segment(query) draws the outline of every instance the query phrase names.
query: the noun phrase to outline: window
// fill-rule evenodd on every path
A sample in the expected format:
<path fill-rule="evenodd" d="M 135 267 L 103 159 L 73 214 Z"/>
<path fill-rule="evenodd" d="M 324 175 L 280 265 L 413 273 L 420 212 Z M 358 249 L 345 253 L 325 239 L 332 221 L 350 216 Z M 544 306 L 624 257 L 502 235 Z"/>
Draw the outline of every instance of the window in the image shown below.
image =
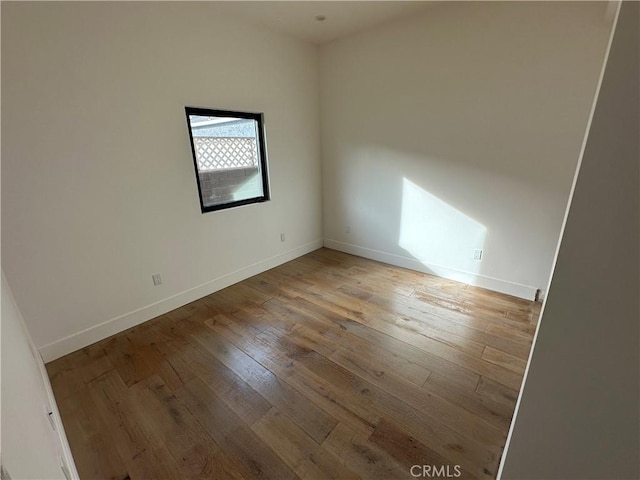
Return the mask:
<path fill-rule="evenodd" d="M 263 119 L 263 114 L 217 110 L 191 107 L 185 107 L 202 213 L 269 200 L 268 176 Z"/>

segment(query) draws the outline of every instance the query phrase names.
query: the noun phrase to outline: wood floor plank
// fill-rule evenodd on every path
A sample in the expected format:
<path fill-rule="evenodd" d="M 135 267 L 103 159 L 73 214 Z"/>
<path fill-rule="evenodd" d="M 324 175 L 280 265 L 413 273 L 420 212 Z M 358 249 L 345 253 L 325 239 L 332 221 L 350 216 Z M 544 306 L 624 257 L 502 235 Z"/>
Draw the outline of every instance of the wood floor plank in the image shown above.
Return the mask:
<path fill-rule="evenodd" d="M 111 432 L 117 440 L 116 444 L 124 460 L 131 460 L 142 454 L 147 448 L 147 437 L 137 418 L 139 414 L 135 410 L 129 398 L 128 390 L 117 372 L 110 372 L 92 382 L 89 388 L 93 402 L 95 403 L 98 414 L 102 415 L 103 424 L 112 426 Z"/>
<path fill-rule="evenodd" d="M 437 374 L 433 374 L 428 378 L 423 387 L 428 392 L 432 392 L 446 399 L 451 403 L 467 410 L 478 417 L 501 429 L 504 435 L 507 433 L 515 405 L 515 403 L 510 404 L 504 401 L 498 401 L 494 399 L 493 395 L 486 395 L 480 392 L 462 387 L 452 383 L 445 377 Z"/>
<path fill-rule="evenodd" d="M 440 477 L 472 479 L 477 478 L 465 471 L 463 466 L 455 463 L 429 448 L 422 443 L 388 421 L 382 420 L 369 440 L 389 454 L 413 476 L 421 476 L 427 471 L 430 477 L 433 468 L 438 468 L 437 474 L 432 475 L 436 477 Z M 429 470 L 423 470 L 422 466 Z"/>
<path fill-rule="evenodd" d="M 396 325 L 404 329 L 415 332 L 418 335 L 444 343 L 474 356 L 481 357 L 484 350 L 485 344 L 481 343 L 470 335 L 461 335 L 451 332 L 447 329 L 437 328 L 425 321 L 417 321 L 411 318 L 401 318 L 396 319 Z"/>
<path fill-rule="evenodd" d="M 182 354 L 183 361 L 192 366 L 195 375 L 217 394 L 220 399 L 232 410 L 248 424 L 252 423 L 263 416 L 271 407 L 270 403 L 248 384 L 204 349 L 196 345 L 186 345 Z"/>
<path fill-rule="evenodd" d="M 316 302 L 323 303 L 318 296 L 303 297 L 299 296 L 291 300 L 292 308 L 305 313 L 334 326 L 334 335 L 331 339 L 341 347 L 367 358 L 375 357 L 380 363 L 393 370 L 398 374 L 419 385 L 423 383 L 432 371 L 424 366 L 425 359 L 422 353 L 410 346 L 397 341 L 387 335 L 371 329 Z M 478 378 L 470 372 L 468 376 L 465 371 L 462 381 L 477 385 Z M 383 343 L 386 347 L 382 350 L 375 347 Z M 341 335 L 335 333 L 335 327 L 342 331 Z"/>
<path fill-rule="evenodd" d="M 147 430 L 155 430 L 172 455 L 186 479 L 205 479 L 212 478 L 215 473 L 216 460 L 214 455 L 221 450 L 218 446 L 195 419 L 191 413 L 174 395 L 164 383 L 160 377 L 154 375 L 138 383 L 131 389 L 132 399 L 142 412 L 141 419 Z"/>
<path fill-rule="evenodd" d="M 467 368 L 479 375 L 484 375 L 512 388 L 519 388 L 520 376 L 501 366 L 493 364 L 431 338 L 420 335 L 402 328 L 398 328 L 392 315 L 382 313 L 366 303 L 357 299 L 349 297 L 341 293 L 332 292 L 329 296 L 331 300 L 344 306 L 349 305 L 351 309 L 355 308 L 356 316 L 364 324 L 370 327 L 416 347 L 441 359 L 446 360 L 460 367 Z"/>
<path fill-rule="evenodd" d="M 274 352 L 274 346 L 268 343 L 264 339 L 253 336 L 248 333 L 233 332 L 237 326 L 223 316 L 216 317 L 217 323 L 211 324 L 211 328 L 248 354 L 252 355 L 270 366 L 271 370 L 283 381 L 306 398 L 307 410 L 315 405 L 320 408 L 332 418 L 342 422 L 366 436 L 370 435 L 379 417 L 369 418 L 368 412 L 362 417 L 358 412 L 358 405 L 352 405 L 342 400 L 334 387 L 324 379 L 313 374 L 300 365 L 285 353 L 281 360 L 275 362 L 271 361 L 269 352 Z M 311 418 L 317 417 L 318 421 L 324 421 L 323 416 L 315 414 L 315 409 L 310 410 L 314 414 Z M 328 432 L 323 425 L 319 432 Z M 295 411 L 290 411 L 290 415 L 295 415 Z M 284 344 L 278 340 L 278 344 Z M 291 351 L 287 347 L 287 352 Z M 296 403 L 300 400 L 296 398 Z"/>
<path fill-rule="evenodd" d="M 92 381 L 89 386 L 90 393 L 98 414 L 102 416 L 102 420 L 105 427 L 112 435 L 114 442 L 131 478 L 181 479 L 186 478 L 173 457 L 155 430 L 146 428 L 141 418 L 142 412 L 133 401 L 125 384 L 116 371 L 112 370 Z"/>
<path fill-rule="evenodd" d="M 540 311 L 541 304 L 323 248 L 195 301 L 46 365 L 81 478 L 110 478 L 124 480 L 203 478 L 243 480 L 266 479 L 410 479 L 412 465 L 430 466 L 432 475 L 461 471 L 458 478 L 495 479 Z"/>
<path fill-rule="evenodd" d="M 339 463 L 336 458 L 295 425 L 290 418 L 273 408 L 261 419 L 253 424 L 251 428 L 265 443 L 271 446 L 300 478 L 323 480 L 334 479 L 357 479 L 357 475 Z"/>
<path fill-rule="evenodd" d="M 128 387 L 146 378 L 155 373 L 155 363 L 161 360 L 161 355 L 152 348 L 147 345 L 143 346 L 135 344 L 133 339 L 137 333 L 135 329 L 123 335 L 118 335 L 100 343 L 120 376 Z M 135 327 L 139 329 L 142 327 Z"/>
<path fill-rule="evenodd" d="M 197 418 L 228 457 L 234 461 L 236 467 L 244 478 L 251 479 L 263 479 L 284 480 L 297 478 L 296 474 L 263 442 L 256 436 L 254 432 L 217 397 L 214 392 L 198 379 L 194 379 L 178 392 L 178 397 Z"/>
<path fill-rule="evenodd" d="M 373 480 L 382 480 L 412 478 L 408 470 L 401 465 L 386 452 L 375 444 L 343 424 L 339 423 L 322 445 L 329 451 L 339 458 L 344 466 L 355 469 L 361 473 L 361 477 Z"/>
<path fill-rule="evenodd" d="M 447 323 L 454 323 L 462 326 L 481 330 L 485 330 L 490 323 L 508 325 L 514 328 L 525 329 L 530 329 L 530 325 L 520 320 L 513 319 L 493 313 L 480 312 L 475 306 L 475 304 L 459 298 L 459 293 L 452 297 L 442 298 L 442 293 L 435 289 L 426 291 L 422 290 L 418 290 L 412 295 L 419 303 L 412 302 L 411 305 L 416 306 L 427 315 L 436 323 L 440 320 L 447 322 L 441 325 L 447 325 Z M 540 311 L 534 308 L 534 311 Z"/>
<path fill-rule="evenodd" d="M 482 354 L 482 359 L 494 364 L 498 365 L 522 375 L 524 372 L 526 365 L 526 360 L 499 350 L 487 345 Z"/>
<path fill-rule="evenodd" d="M 448 320 L 442 318 L 434 315 L 429 315 L 420 319 L 404 317 L 398 320 L 398 323 L 408 328 L 419 332 L 423 330 L 428 334 L 428 330 L 424 330 L 424 325 L 431 325 L 432 328 L 453 334 L 460 338 L 467 339 L 475 344 L 483 347 L 487 345 L 517 356 L 526 355 L 530 348 L 531 344 L 529 335 L 518 336 L 512 335 L 496 335 L 491 327 L 492 322 L 485 322 L 486 326 L 484 330 Z M 441 333 L 437 332 L 433 334 L 433 338 L 444 337 Z"/>
<path fill-rule="evenodd" d="M 532 337 L 535 332 L 535 326 L 527 324 L 507 324 L 504 322 L 498 323 L 494 322 L 490 322 L 487 326 L 485 331 L 494 336 L 507 339 L 514 341 L 526 341 L 530 346 Z"/>
<path fill-rule="evenodd" d="M 412 343 L 416 341 L 415 336 L 406 331 L 405 335 L 392 325 L 378 320 L 373 313 L 368 316 L 359 311 L 342 306 L 337 302 L 344 301 L 336 298 L 332 293 L 311 295 L 305 294 L 304 298 L 312 303 L 318 303 L 349 320 L 341 323 L 342 327 L 350 333 L 361 338 L 369 343 L 355 342 L 347 347 L 362 355 L 369 353 L 383 358 L 391 364 L 395 365 L 398 371 L 412 377 L 415 375 L 420 380 L 416 382 L 422 384 L 431 371 L 437 371 L 449 376 L 452 381 L 474 389 L 479 379 L 479 375 L 464 367 L 451 362 L 419 348 Z M 377 349 L 371 345 L 385 345 L 384 349 Z M 403 341 L 407 339 L 410 343 Z"/>
<path fill-rule="evenodd" d="M 286 381 L 329 414 L 336 420 L 365 437 L 370 436 L 381 417 L 363 408 L 357 403 L 350 401 L 350 397 L 345 395 L 334 384 L 310 371 L 303 366 L 294 362 L 293 374 L 287 377 Z"/>
<path fill-rule="evenodd" d="M 438 301 L 423 301 L 414 289 L 410 289 L 410 293 L 397 293 L 398 286 L 403 287 L 405 282 L 397 282 L 397 275 L 392 276 L 382 275 L 375 277 L 365 274 L 362 278 L 368 278 L 367 282 L 347 276 L 340 276 L 342 285 L 338 286 L 338 290 L 355 296 L 381 306 L 392 306 L 391 311 L 402 316 L 417 319 L 428 317 L 431 323 L 440 326 L 453 322 L 457 322 L 462 325 L 474 327 L 483 330 L 486 326 L 487 320 L 481 318 L 477 315 L 461 315 L 449 308 L 441 308 Z M 437 300 L 442 301 L 442 279 L 438 279 L 438 296 L 434 295 Z M 371 296 L 367 298 L 363 297 L 362 291 L 371 292 Z M 324 270 L 319 270 L 317 274 L 321 275 Z M 423 278 L 436 278 L 424 275 Z M 455 298 L 449 301 L 456 302 Z M 397 309 L 399 304 L 401 308 Z"/>
<path fill-rule="evenodd" d="M 100 344 L 93 344 L 47 364 L 46 368 L 52 384 L 52 388 L 57 398 L 64 398 L 75 391 L 84 391 L 85 385 L 94 379 L 107 372 L 115 368 Z"/>
<path fill-rule="evenodd" d="M 509 388 L 488 378 L 481 378 L 476 391 L 482 395 L 495 401 L 503 404 L 514 409 L 518 394 L 518 390 Z"/>
<path fill-rule="evenodd" d="M 73 353 L 55 360 L 47 364 L 46 368 L 51 384 L 53 392 L 57 399 L 61 400 L 77 392 L 81 392 L 85 386 L 85 383 L 80 372 L 82 364 L 78 359 L 77 351 Z"/>
<path fill-rule="evenodd" d="M 257 361 L 230 342 L 226 342 L 212 331 L 210 333 L 200 335 L 196 340 L 219 360 L 232 370 L 273 405 L 294 418 L 304 431 L 317 441 L 322 441 L 337 423 L 323 411 L 311 403 L 303 395 L 283 381 Z"/>
<path fill-rule="evenodd" d="M 310 354 L 298 361 L 317 375 L 326 378 L 337 387 L 342 398 L 348 399 L 350 404 L 357 404 L 362 412 L 370 411 L 374 415 L 391 420 L 406 431 L 446 457 L 455 460 L 467 460 L 477 467 L 472 473 L 481 472 L 485 470 L 491 471 L 496 467 L 499 460 L 499 443 L 480 443 L 475 439 L 455 432 L 451 427 L 440 420 L 412 407 L 403 401 L 368 382 L 360 379 L 341 367 L 317 354 Z"/>
<path fill-rule="evenodd" d="M 246 480 L 242 474 L 243 468 L 237 464 L 239 463 L 233 459 L 222 450 L 214 455 L 214 461 L 212 471 L 214 472 L 211 478 L 215 478 L 217 480 Z"/>
<path fill-rule="evenodd" d="M 233 317 L 237 323 L 241 325 L 242 328 L 255 334 L 261 333 L 267 326 L 271 326 L 277 323 L 283 328 L 289 327 L 287 323 L 282 321 L 273 315 L 267 310 L 261 306 L 249 301 L 247 301 L 242 303 L 238 310 L 228 315 Z"/>
<path fill-rule="evenodd" d="M 97 409 L 91 398 L 87 389 L 83 389 L 57 401 L 67 437 L 75 440 L 74 444 L 73 455 L 77 470 L 81 478 L 99 478 L 126 479 L 129 475 L 127 468 L 115 446 L 115 441 L 110 432 L 104 424 L 100 416 L 95 414 Z"/>
<path fill-rule="evenodd" d="M 353 283 L 360 288 L 374 292 L 379 293 L 383 291 L 390 295 L 401 295 L 405 297 L 411 297 L 415 291 L 414 285 L 401 281 L 398 275 L 389 275 L 383 272 L 378 272 L 366 265 L 356 264 L 347 269 L 344 275 L 352 279 Z"/>
<path fill-rule="evenodd" d="M 377 369 L 375 365 L 357 358 L 340 349 L 329 358 L 342 367 L 354 373 L 416 409 L 436 419 L 462 435 L 490 444 L 503 442 L 506 438 L 503 429 L 488 424 L 482 418 L 459 407 L 433 392 L 427 389 L 418 387 L 391 372 L 387 372 Z"/>
<path fill-rule="evenodd" d="M 307 435 L 301 430 L 297 428 L 293 422 L 274 408 L 261 419 L 253 424 L 251 428 L 266 444 L 271 445 L 285 463 L 301 478 L 309 473 L 320 480 L 331 478 L 312 464 L 310 460 L 311 456 L 319 446 Z"/>

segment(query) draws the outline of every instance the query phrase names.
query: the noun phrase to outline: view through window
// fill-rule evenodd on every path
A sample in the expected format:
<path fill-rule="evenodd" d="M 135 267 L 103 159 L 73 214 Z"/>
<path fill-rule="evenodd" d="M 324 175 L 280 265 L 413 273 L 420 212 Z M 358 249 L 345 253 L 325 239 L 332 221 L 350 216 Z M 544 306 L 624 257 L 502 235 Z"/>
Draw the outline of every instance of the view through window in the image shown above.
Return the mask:
<path fill-rule="evenodd" d="M 269 195 L 263 115 L 259 113 L 238 112 L 189 107 L 185 107 L 187 118 L 202 212 L 211 211 L 270 200 Z"/>

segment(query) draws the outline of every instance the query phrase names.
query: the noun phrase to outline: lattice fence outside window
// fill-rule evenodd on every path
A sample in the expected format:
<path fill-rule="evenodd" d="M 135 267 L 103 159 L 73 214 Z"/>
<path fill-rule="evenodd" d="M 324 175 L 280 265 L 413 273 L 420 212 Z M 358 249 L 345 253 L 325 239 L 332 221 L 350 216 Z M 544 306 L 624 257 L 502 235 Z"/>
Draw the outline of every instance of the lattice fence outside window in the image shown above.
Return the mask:
<path fill-rule="evenodd" d="M 245 112 L 185 106 L 185 110 L 200 204 L 202 213 L 270 201 L 268 168 L 263 113 Z"/>
<path fill-rule="evenodd" d="M 242 168 L 257 167 L 258 163 L 256 140 L 255 138 L 237 137 L 194 137 L 193 139 L 199 171 L 224 170 Z"/>

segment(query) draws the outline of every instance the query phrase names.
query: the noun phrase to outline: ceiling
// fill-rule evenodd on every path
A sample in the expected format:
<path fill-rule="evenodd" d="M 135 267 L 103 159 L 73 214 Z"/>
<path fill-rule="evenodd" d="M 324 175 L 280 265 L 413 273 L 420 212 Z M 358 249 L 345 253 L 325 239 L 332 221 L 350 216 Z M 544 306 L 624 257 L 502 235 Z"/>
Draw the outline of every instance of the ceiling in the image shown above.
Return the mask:
<path fill-rule="evenodd" d="M 216 10 L 241 18 L 251 23 L 272 29 L 296 38 L 316 44 L 326 43 L 331 41 L 403 16 L 407 16 L 440 2 L 415 0 L 411 1 L 368 1 L 364 0 L 332 1 L 280 1 L 263 0 L 259 1 L 230 1 L 216 2 Z M 320 15 L 327 17 L 323 22 L 315 19 Z"/>

